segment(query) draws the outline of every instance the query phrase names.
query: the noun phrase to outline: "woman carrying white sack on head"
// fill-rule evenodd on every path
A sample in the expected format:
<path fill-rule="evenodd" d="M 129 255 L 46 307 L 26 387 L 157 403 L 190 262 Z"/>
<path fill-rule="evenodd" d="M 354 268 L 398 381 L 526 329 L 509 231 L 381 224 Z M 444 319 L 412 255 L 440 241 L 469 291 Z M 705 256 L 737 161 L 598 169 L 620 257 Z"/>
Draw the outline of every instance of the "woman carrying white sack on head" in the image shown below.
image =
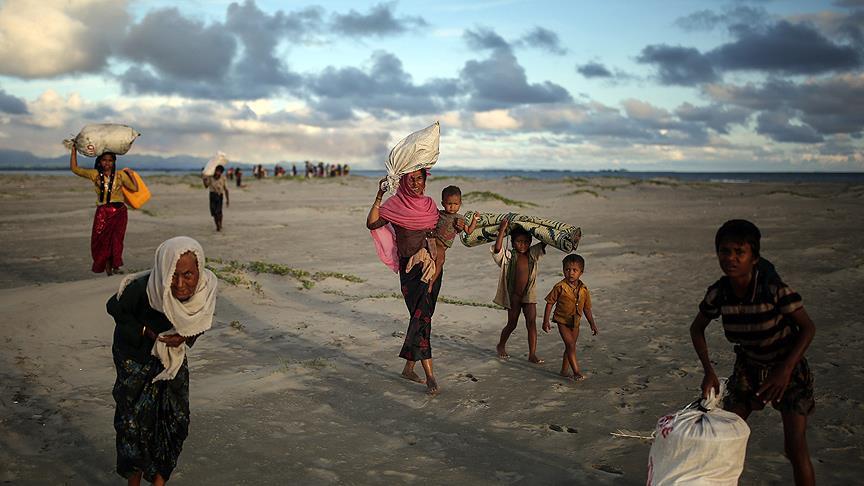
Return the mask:
<path fill-rule="evenodd" d="M 116 431 L 117 473 L 127 479 L 130 485 L 139 485 L 142 477 L 156 485 L 165 484 L 174 469 L 189 428 L 189 373 L 185 352 L 200 335 L 211 327 L 216 303 L 217 277 L 204 267 L 205 257 L 201 245 L 192 238 L 181 236 L 164 241 L 157 249 L 153 269 L 125 277 L 116 294 L 109 299 L 106 306 L 116 323 L 112 348 L 117 377 L 113 390 L 116 405 L 114 425 Z"/>

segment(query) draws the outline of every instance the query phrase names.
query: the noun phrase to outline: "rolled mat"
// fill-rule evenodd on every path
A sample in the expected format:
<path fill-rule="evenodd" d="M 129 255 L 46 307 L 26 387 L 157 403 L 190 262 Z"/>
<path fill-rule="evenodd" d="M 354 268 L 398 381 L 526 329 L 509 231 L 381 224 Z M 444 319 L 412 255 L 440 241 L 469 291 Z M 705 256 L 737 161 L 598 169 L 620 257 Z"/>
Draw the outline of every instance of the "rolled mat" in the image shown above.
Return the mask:
<path fill-rule="evenodd" d="M 565 223 L 548 219 L 513 213 L 486 213 L 478 212 L 478 218 L 475 230 L 468 234 L 462 233 L 460 238 L 464 246 L 472 247 L 496 241 L 498 234 L 499 225 L 504 218 L 510 218 L 509 234 L 515 224 L 527 230 L 536 239 L 567 253 L 572 252 L 576 250 L 582 235 L 581 228 Z M 465 221 L 470 223 L 475 212 L 469 211 L 465 213 Z"/>

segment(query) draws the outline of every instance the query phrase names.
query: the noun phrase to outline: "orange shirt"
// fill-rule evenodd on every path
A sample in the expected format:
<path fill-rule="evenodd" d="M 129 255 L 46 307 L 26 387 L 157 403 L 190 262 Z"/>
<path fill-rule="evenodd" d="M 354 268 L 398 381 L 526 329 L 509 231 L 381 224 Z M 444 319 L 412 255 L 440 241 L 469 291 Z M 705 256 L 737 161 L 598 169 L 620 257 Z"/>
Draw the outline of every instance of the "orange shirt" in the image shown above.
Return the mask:
<path fill-rule="evenodd" d="M 552 321 L 556 323 L 574 327 L 578 326 L 585 309 L 591 310 L 591 300 L 588 288 L 579 280 L 576 286 L 569 284 L 565 278 L 557 283 L 545 298 L 546 302 L 555 305 Z"/>

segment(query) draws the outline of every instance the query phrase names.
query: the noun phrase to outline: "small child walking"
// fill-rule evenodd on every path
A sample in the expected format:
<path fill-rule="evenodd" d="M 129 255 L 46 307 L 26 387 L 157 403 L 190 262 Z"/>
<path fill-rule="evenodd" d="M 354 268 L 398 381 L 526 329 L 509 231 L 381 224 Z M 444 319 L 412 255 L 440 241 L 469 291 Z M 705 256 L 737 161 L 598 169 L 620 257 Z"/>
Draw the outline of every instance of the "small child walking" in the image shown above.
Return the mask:
<path fill-rule="evenodd" d="M 439 218 L 434 232 L 436 273 L 429 284 L 429 292 L 432 292 L 433 284 L 441 275 L 446 258 L 446 250 L 451 248 L 456 236 L 463 231 L 470 233 L 475 230 L 478 216 L 475 212 L 471 222 L 466 228 L 465 217 L 459 213 L 462 203 L 461 188 L 452 185 L 445 187 L 442 191 L 442 203 L 443 210 L 439 210 Z"/>
<path fill-rule="evenodd" d="M 543 330 L 548 333 L 551 328 L 550 319 L 557 324 L 559 332 L 565 345 L 560 374 L 575 381 L 580 381 L 585 379 L 577 360 L 576 351 L 576 344 L 579 334 L 579 326 L 583 313 L 589 323 L 593 335 L 597 335 L 598 331 L 593 315 L 590 294 L 586 285 L 580 279 L 584 272 L 585 262 L 582 256 L 575 254 L 569 254 L 562 259 L 564 279 L 557 283 L 548 294 L 545 299 L 546 303 L 543 322 Z M 551 313 L 554 305 L 554 314 Z"/>
<path fill-rule="evenodd" d="M 805 353 L 815 335 L 815 326 L 802 304 L 801 296 L 782 281 L 776 271 L 760 257 L 761 232 L 752 222 L 738 219 L 726 221 L 715 234 L 715 251 L 724 276 L 709 287 L 690 329 L 693 346 L 704 369 L 704 376 L 701 387 L 705 397 L 712 388 L 719 392 L 719 381 L 710 359 L 704 331 L 713 319 L 721 317 L 725 335 L 735 346 L 736 359 L 727 386 L 728 394 L 723 407 L 746 420 L 753 411 L 762 410 L 768 402 L 781 413 L 784 435 L 784 452 L 792 464 L 795 485 L 815 485 L 815 478 L 806 440 L 807 422 L 815 407 L 813 377 Z"/>
<path fill-rule="evenodd" d="M 524 314 L 528 337 L 529 352 L 528 360 L 538 365 L 544 361 L 536 356 L 537 339 L 536 316 L 536 280 L 539 260 L 545 255 L 545 243 L 531 244 L 532 238 L 530 233 L 516 224 L 511 232 L 512 250 L 504 247 L 503 240 L 510 223 L 508 218 L 504 218 L 499 225 L 498 237 L 492 251 L 494 260 L 501 270 L 496 296 L 493 302 L 507 309 L 507 323 L 502 330 L 499 342 L 496 348 L 498 356 L 503 359 L 509 358 L 506 348 L 506 342 L 517 326 L 520 311 Z"/>
<path fill-rule="evenodd" d="M 230 205 L 229 197 L 229 193 L 225 178 L 223 175 L 225 169 L 223 165 L 218 165 L 215 169 L 213 176 L 205 176 L 203 179 L 204 186 L 209 189 L 209 204 L 210 212 L 216 226 L 216 231 L 221 231 L 223 214 L 222 209 L 223 197 L 225 202 L 226 207 Z"/>

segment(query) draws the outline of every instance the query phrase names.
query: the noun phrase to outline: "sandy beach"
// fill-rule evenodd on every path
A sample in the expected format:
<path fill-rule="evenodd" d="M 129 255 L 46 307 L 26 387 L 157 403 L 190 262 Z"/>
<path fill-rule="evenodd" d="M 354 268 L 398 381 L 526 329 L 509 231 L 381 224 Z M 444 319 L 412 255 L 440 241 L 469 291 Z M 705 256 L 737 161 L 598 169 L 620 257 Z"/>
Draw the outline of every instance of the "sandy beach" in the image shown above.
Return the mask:
<path fill-rule="evenodd" d="M 558 376 L 563 345 L 557 333 L 540 334 L 538 351 L 546 364 L 529 364 L 523 322 L 508 343 L 511 360 L 498 360 L 494 348 L 506 314 L 492 306 L 498 272 L 487 247 L 467 248 L 458 243 L 448 252 L 441 296 L 433 321 L 432 346 L 442 394 L 427 398 L 424 387 L 398 377 L 404 361 L 397 357 L 407 324 L 405 305 L 398 296 L 398 277 L 378 261 L 364 221 L 375 192 L 375 179 L 361 177 L 309 180 L 248 180 L 245 189 L 232 186 L 222 234 L 216 232 L 208 212 L 207 194 L 195 176 L 155 176 L 147 180 L 154 197 L 142 210 L 130 211 L 124 258 L 127 273 L 150 268 L 156 245 L 174 235 L 188 235 L 200 241 L 221 283 L 215 323 L 189 353 L 192 424 L 171 484 L 645 484 L 649 441 L 610 436 L 619 429 L 649 436 L 658 418 L 696 399 L 702 374 L 687 331 L 706 288 L 721 275 L 713 249 L 714 232 L 727 218 L 749 218 L 763 230 L 762 253 L 774 263 L 785 281 L 800 293 L 818 331 L 807 355 L 816 378 L 817 408 L 807 432 L 818 484 L 854 484 L 864 472 L 864 338 L 856 331 L 864 322 L 854 297 L 864 288 L 864 186 L 847 184 L 705 183 L 660 179 L 640 181 L 617 177 L 567 180 L 429 178 L 427 193 L 437 200 L 444 185 L 458 184 L 466 196 L 462 209 L 533 214 L 581 225 L 584 237 L 578 251 L 586 259 L 585 283 L 589 286 L 600 333 L 592 338 L 584 321 L 577 352 L 589 379 L 573 385 Z M 0 484 L 121 484 L 114 472 L 112 322 L 104 307 L 123 277 L 90 274 L 89 240 L 95 199 L 90 182 L 72 176 L 0 175 L 0 331 Z M 783 455 L 780 413 L 770 410 L 754 414 L 742 485 L 783 485 L 792 483 L 792 469 Z M 710 350 L 722 377 L 731 372 L 733 354 L 717 320 L 708 329 Z M 560 278 L 562 253 L 552 248 L 540 265 L 537 292 L 544 295 Z"/>

